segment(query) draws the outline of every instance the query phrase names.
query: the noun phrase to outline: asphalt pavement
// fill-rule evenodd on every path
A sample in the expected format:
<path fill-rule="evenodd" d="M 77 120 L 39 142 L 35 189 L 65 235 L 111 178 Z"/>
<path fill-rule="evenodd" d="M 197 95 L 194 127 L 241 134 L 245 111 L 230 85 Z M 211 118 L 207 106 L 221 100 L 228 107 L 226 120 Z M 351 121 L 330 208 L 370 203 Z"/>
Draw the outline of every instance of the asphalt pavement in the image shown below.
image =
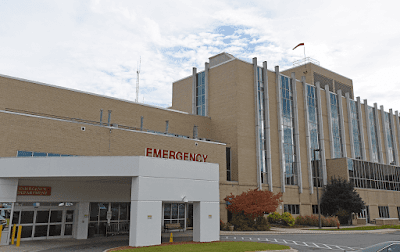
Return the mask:
<path fill-rule="evenodd" d="M 220 236 L 222 241 L 226 240 L 233 241 L 246 241 L 263 242 L 287 245 L 301 252 L 312 251 L 353 251 L 386 241 L 400 241 L 400 231 L 390 230 L 381 230 L 381 232 L 365 232 L 352 233 L 349 231 L 331 231 L 330 233 L 322 232 L 324 233 L 294 232 L 291 230 L 292 233 L 281 233 L 269 234 L 266 232 L 254 232 L 251 234 L 246 234 L 243 232 L 238 232 L 234 234 L 236 232 L 225 232 Z"/>
<path fill-rule="evenodd" d="M 240 241 L 263 242 L 287 245 L 301 252 L 312 251 L 353 251 L 386 241 L 400 241 L 400 231 L 396 230 L 352 231 L 336 231 L 297 229 L 286 228 L 272 228 L 272 231 L 252 232 L 235 232 L 221 231 L 220 240 L 225 241 Z M 21 242 L 21 247 L 9 246 L 0 246 L 0 251 L 9 252 L 36 252 L 40 251 L 53 252 L 67 252 L 71 251 L 94 252 L 102 252 L 108 249 L 123 246 L 129 246 L 129 236 L 118 236 L 116 237 L 100 237 L 83 240 L 67 239 L 41 240 Z M 185 233 L 181 232 L 174 233 L 174 241 L 188 240 L 192 240 L 192 232 L 190 231 Z M 169 241 L 169 233 L 163 233 L 162 238 L 163 242 Z"/>

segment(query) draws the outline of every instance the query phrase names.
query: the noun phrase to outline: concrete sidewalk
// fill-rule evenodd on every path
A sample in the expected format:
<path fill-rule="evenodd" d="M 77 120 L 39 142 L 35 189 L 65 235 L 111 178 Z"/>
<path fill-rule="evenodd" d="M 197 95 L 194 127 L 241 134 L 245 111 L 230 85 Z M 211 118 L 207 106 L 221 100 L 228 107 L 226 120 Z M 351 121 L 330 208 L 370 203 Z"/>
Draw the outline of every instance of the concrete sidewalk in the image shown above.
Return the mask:
<path fill-rule="evenodd" d="M 106 242 L 110 242 L 112 244 L 120 242 L 122 247 L 130 237 L 126 236 L 115 236 L 113 237 L 100 237 L 92 238 L 84 240 L 79 240 L 71 238 L 61 239 L 49 239 L 45 240 L 25 241 L 21 241 L 20 247 L 16 247 L 15 245 L 0 246 L 0 252 L 30 252 L 47 251 L 58 250 L 61 248 L 71 247 L 75 246 L 88 247 L 88 246 Z M 117 245 L 111 245 L 114 247 Z"/>
<path fill-rule="evenodd" d="M 124 236 L 102 237 L 91 238 L 84 240 L 79 240 L 71 238 L 63 239 L 51 239 L 43 240 L 25 241 L 21 241 L 20 247 L 16 247 L 15 245 L 4 246 L 0 246 L 0 252 L 27 252 L 50 251 L 59 251 L 63 249 L 63 248 L 67 251 L 80 251 L 79 247 L 87 249 L 103 243 L 105 247 L 109 244 L 108 248 L 113 248 L 121 246 L 127 246 L 129 243 L 129 236 L 125 235 Z M 187 241 L 193 241 L 193 230 L 188 230 L 184 232 L 172 232 L 174 242 Z M 169 242 L 170 235 L 171 231 L 167 233 L 162 233 L 161 236 L 162 243 Z M 94 247 L 92 250 L 95 251 Z"/>

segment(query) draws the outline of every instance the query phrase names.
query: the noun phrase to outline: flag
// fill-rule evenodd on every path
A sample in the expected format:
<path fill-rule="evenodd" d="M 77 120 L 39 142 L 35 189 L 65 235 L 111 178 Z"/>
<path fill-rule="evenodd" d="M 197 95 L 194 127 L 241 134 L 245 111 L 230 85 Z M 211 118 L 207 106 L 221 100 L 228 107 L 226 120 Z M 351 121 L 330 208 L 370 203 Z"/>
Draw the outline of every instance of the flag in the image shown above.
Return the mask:
<path fill-rule="evenodd" d="M 304 46 L 304 43 L 302 43 L 298 44 L 295 48 L 294 46 L 293 50 L 300 46 Z"/>

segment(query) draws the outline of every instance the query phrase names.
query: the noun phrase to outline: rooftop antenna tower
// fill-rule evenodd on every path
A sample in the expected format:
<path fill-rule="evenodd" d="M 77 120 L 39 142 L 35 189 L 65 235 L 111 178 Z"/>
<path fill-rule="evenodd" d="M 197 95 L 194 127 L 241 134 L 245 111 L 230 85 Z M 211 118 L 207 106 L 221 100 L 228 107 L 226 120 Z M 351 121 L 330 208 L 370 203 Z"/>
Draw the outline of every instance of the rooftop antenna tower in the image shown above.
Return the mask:
<path fill-rule="evenodd" d="M 140 56 L 140 60 L 137 67 L 137 74 L 136 89 L 136 97 L 135 102 L 139 102 L 139 78 L 141 63 L 141 58 Z"/>

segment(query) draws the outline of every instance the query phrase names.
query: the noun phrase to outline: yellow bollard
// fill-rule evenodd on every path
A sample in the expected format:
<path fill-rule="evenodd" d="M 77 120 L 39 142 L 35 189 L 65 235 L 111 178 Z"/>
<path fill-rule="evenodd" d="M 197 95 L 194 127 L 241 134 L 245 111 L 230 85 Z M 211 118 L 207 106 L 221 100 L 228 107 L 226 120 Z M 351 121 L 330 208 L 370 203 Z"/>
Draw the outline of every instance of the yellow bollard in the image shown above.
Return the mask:
<path fill-rule="evenodd" d="M 16 247 L 19 247 L 20 246 L 20 242 L 22 230 L 22 226 L 20 224 L 18 227 L 18 233 L 17 238 Z"/>
<path fill-rule="evenodd" d="M 16 230 L 16 224 L 14 224 L 12 232 L 11 243 L 13 246 L 14 244 L 14 242 Z"/>
<path fill-rule="evenodd" d="M 173 241 L 173 234 L 171 232 L 170 237 L 170 238 L 169 242 L 172 243 Z"/>
<path fill-rule="evenodd" d="M 0 243 L 1 241 L 2 232 L 3 228 L 3 225 L 0 225 Z"/>

